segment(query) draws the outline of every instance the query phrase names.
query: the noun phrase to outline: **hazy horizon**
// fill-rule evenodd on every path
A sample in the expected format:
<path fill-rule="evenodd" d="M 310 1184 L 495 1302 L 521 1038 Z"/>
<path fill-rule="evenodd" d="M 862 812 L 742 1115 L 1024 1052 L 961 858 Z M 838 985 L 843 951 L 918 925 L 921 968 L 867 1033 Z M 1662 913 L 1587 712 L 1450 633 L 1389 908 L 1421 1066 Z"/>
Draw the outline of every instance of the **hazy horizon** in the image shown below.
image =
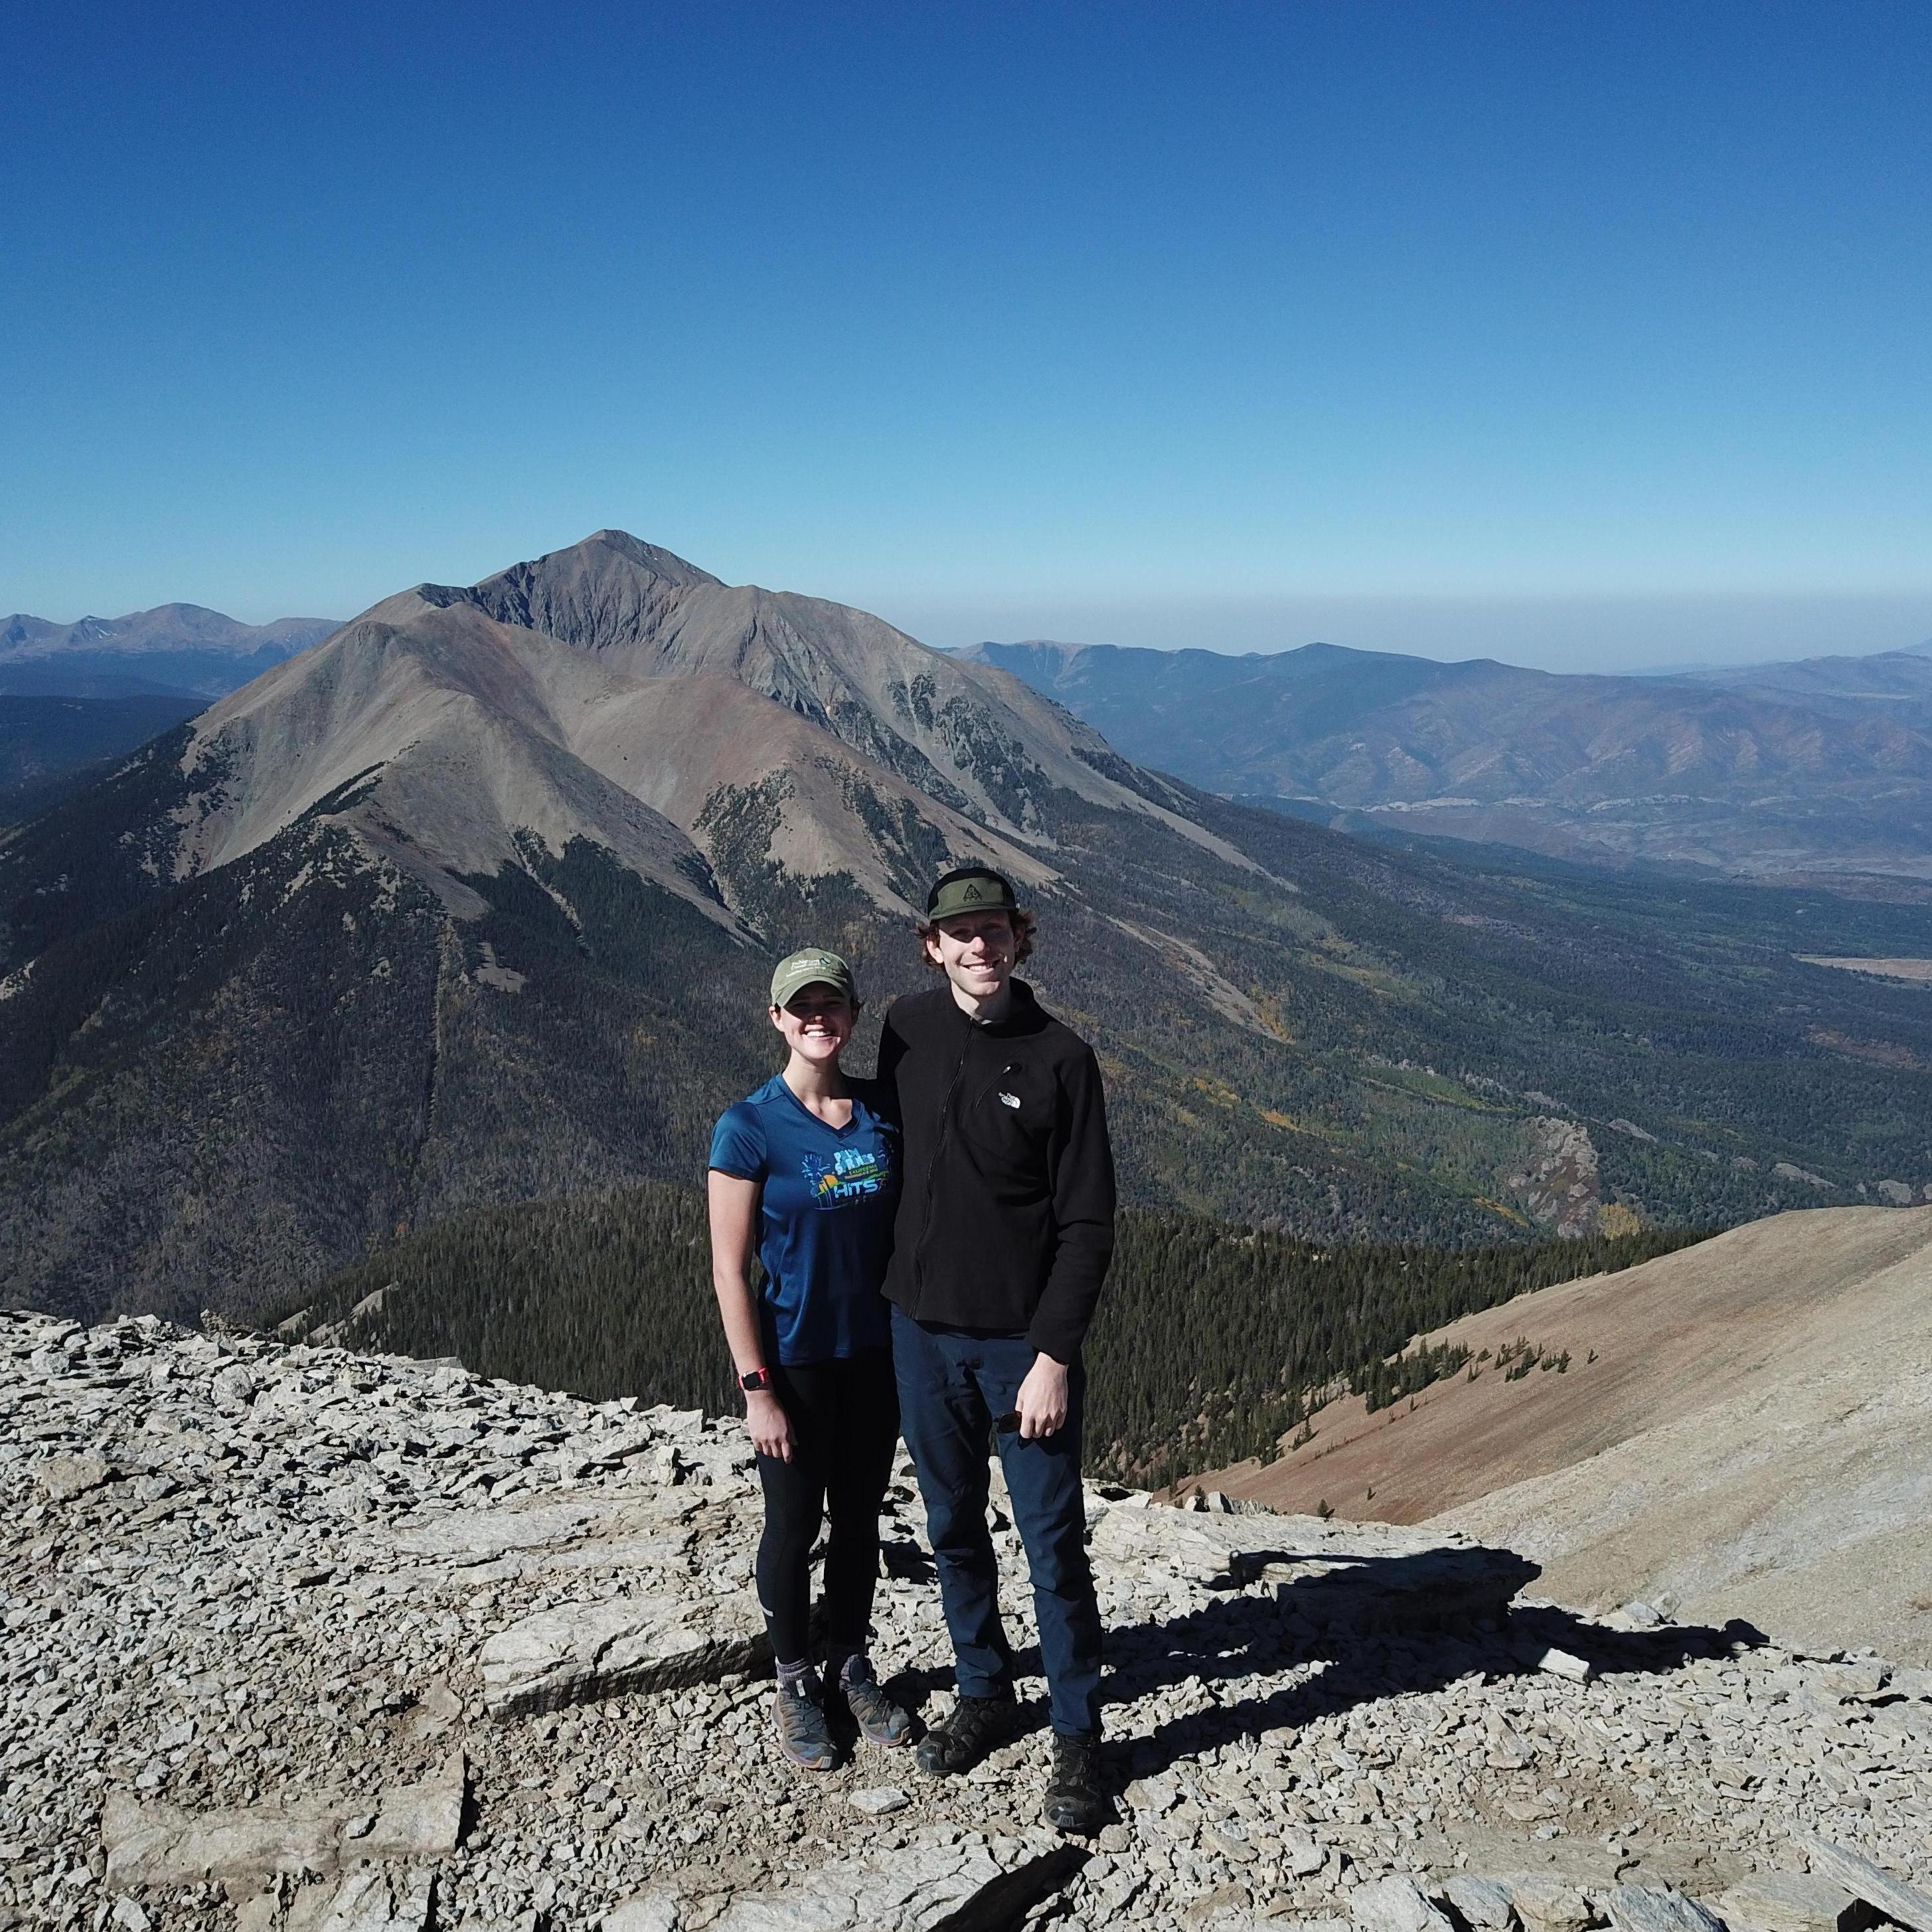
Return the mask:
<path fill-rule="evenodd" d="M 949 650 L 980 644 L 1036 641 L 1271 655 L 1316 642 L 1450 662 L 1481 657 L 1545 670 L 1634 674 L 1833 656 L 1858 656 L 1913 648 L 1932 639 L 1932 592 L 1808 596 L 1785 595 L 1614 596 L 1526 598 L 1329 596 L 1116 598 L 989 594 L 982 597 L 834 590 L 821 584 L 782 582 L 754 575 L 765 588 L 823 597 L 872 611 L 922 642 Z M 374 588 L 351 605 L 321 610 L 287 600 L 254 608 L 215 596 L 160 596 L 113 610 L 97 604 L 70 616 L 34 609 L 0 595 L 0 610 L 71 624 L 86 616 L 112 619 L 171 603 L 198 604 L 253 626 L 287 618 L 348 618 L 406 585 L 400 582 Z"/>
<path fill-rule="evenodd" d="M 1077 600 L 898 600 L 890 620 L 926 643 L 952 650 L 978 643 L 1038 640 L 1271 655 L 1315 642 L 1448 661 L 1487 657 L 1530 668 L 1565 672 L 1642 673 L 1834 656 L 1858 656 L 1913 648 L 1932 638 L 1932 593 L 1852 598 L 1765 596 L 1547 598 L 1303 597 L 1178 600 L 1165 605 Z M 998 628 L 974 628 L 988 610 L 1003 620 Z"/>

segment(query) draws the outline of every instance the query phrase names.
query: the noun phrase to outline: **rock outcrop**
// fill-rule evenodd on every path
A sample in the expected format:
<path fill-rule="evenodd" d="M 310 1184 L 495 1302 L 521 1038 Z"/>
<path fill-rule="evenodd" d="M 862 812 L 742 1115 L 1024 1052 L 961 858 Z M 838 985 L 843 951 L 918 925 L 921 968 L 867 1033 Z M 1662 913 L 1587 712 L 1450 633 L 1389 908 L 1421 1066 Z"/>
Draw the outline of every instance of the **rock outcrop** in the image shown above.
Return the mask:
<path fill-rule="evenodd" d="M 1369 1932 L 1847 1932 L 1876 1910 L 1912 1925 L 1932 1843 L 1932 1678 L 1871 1657 L 1802 1656 L 1745 1630 L 1673 1628 L 1640 1607 L 1593 1622 L 1520 1595 L 1534 1566 L 1443 1531 L 1165 1508 L 1121 1490 L 1094 1491 L 1092 1546 L 1110 1634 L 1109 1756 L 1120 1814 L 1092 1846 L 1061 1846 L 1036 1826 L 1045 1740 L 1034 1730 L 962 1781 L 924 1781 L 906 1759 L 867 1750 L 830 1775 L 792 1773 L 770 1748 L 760 1637 L 743 1596 L 758 1508 L 748 1444 L 736 1424 L 483 1382 L 455 1367 L 179 1332 L 147 1317 L 97 1327 L 14 1314 L 0 1329 L 0 1926 L 367 1932 L 461 1925 L 638 1932 L 900 1932 L 1021 1924 L 1238 1929 L 1288 1921 Z M 875 1658 L 900 1694 L 933 1716 L 944 1706 L 946 1644 L 904 1468 L 888 1497 Z M 1017 1546 L 995 1494 L 1016 1638 L 1030 1624 Z"/>

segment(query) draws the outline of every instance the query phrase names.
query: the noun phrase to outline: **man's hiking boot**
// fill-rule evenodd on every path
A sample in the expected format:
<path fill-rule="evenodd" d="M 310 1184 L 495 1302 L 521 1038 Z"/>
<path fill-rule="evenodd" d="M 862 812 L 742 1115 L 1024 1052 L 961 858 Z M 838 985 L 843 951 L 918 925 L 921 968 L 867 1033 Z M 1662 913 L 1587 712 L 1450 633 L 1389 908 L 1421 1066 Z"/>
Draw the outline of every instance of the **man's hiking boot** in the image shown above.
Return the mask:
<path fill-rule="evenodd" d="M 839 1755 L 829 1727 L 816 1672 L 807 1670 L 789 1682 L 781 1677 L 775 1699 L 775 1724 L 779 1748 L 787 1760 L 802 1769 L 824 1772 L 836 1767 Z"/>
<path fill-rule="evenodd" d="M 910 1744 L 914 1727 L 911 1716 L 890 1699 L 877 1682 L 868 1660 L 860 1655 L 848 1659 L 827 1696 L 828 1706 L 836 1712 L 842 1704 L 860 1736 L 869 1743 L 889 1748 Z"/>
<path fill-rule="evenodd" d="M 916 1760 L 920 1769 L 931 1775 L 956 1774 L 970 1770 L 991 1750 L 1012 1736 L 1018 1725 L 1018 1706 L 1011 1691 L 992 1697 L 959 1696 L 952 1712 L 929 1731 L 917 1747 Z"/>
<path fill-rule="evenodd" d="M 1053 1741 L 1053 1768 L 1042 1809 L 1043 1820 L 1051 1828 L 1067 1835 L 1084 1838 L 1096 1835 L 1112 1820 L 1112 1810 L 1101 1788 L 1098 1738 L 1056 1735 Z"/>

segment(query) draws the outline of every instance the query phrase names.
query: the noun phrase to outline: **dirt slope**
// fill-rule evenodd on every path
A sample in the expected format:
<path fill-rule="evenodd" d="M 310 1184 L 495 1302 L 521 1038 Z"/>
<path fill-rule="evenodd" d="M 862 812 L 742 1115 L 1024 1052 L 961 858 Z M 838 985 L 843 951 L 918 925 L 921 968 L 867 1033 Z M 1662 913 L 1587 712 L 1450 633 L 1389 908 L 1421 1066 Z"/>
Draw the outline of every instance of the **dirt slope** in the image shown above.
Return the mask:
<path fill-rule="evenodd" d="M 1512 1381 L 1490 1360 L 1372 1416 L 1354 1397 L 1321 1412 L 1312 1441 L 1265 1469 L 1250 1464 L 1205 1480 L 1233 1493 L 1299 1511 L 1325 1502 L 1345 1517 L 1413 1522 L 1431 1518 L 1522 1550 L 1545 1566 L 1546 1589 L 1560 1600 L 1603 1604 L 1664 1594 L 1699 1618 L 1742 1616 L 1798 1641 L 1872 1643 L 1916 1660 L 1932 1657 L 1932 1210 L 1860 1208 L 1787 1213 L 1624 1274 L 1556 1286 L 1452 1324 L 1427 1339 L 1496 1354 L 1522 1339 L 1569 1365 L 1558 1372 L 1539 1365 Z"/>

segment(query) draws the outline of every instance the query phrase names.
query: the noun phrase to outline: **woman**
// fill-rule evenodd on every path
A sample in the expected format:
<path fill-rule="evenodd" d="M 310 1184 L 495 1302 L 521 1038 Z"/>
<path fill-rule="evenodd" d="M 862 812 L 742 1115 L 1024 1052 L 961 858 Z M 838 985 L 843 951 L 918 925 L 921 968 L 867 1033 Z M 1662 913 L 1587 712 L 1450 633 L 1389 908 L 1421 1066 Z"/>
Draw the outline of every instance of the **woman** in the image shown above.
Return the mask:
<path fill-rule="evenodd" d="M 714 1286 L 746 1403 L 766 1502 L 756 1580 L 777 1663 L 776 1732 L 784 1756 L 804 1769 L 830 1769 L 838 1760 L 826 1705 L 872 1742 L 894 1747 L 909 1742 L 911 1720 L 878 1686 L 865 1650 L 879 1557 L 878 1517 L 898 1437 L 898 1410 L 882 1282 L 899 1186 L 898 1135 L 872 1102 L 872 1083 L 848 1081 L 839 1064 L 859 1012 L 850 968 L 836 954 L 810 949 L 782 961 L 772 980 L 770 1018 L 788 1049 L 783 1071 L 720 1117 L 712 1140 L 707 1183 Z M 809 1558 L 823 1514 L 830 1520 L 824 1580 L 826 1689 L 810 1663 Z M 764 1270 L 762 1291 L 754 1291 L 749 1266 L 754 1247 Z"/>

